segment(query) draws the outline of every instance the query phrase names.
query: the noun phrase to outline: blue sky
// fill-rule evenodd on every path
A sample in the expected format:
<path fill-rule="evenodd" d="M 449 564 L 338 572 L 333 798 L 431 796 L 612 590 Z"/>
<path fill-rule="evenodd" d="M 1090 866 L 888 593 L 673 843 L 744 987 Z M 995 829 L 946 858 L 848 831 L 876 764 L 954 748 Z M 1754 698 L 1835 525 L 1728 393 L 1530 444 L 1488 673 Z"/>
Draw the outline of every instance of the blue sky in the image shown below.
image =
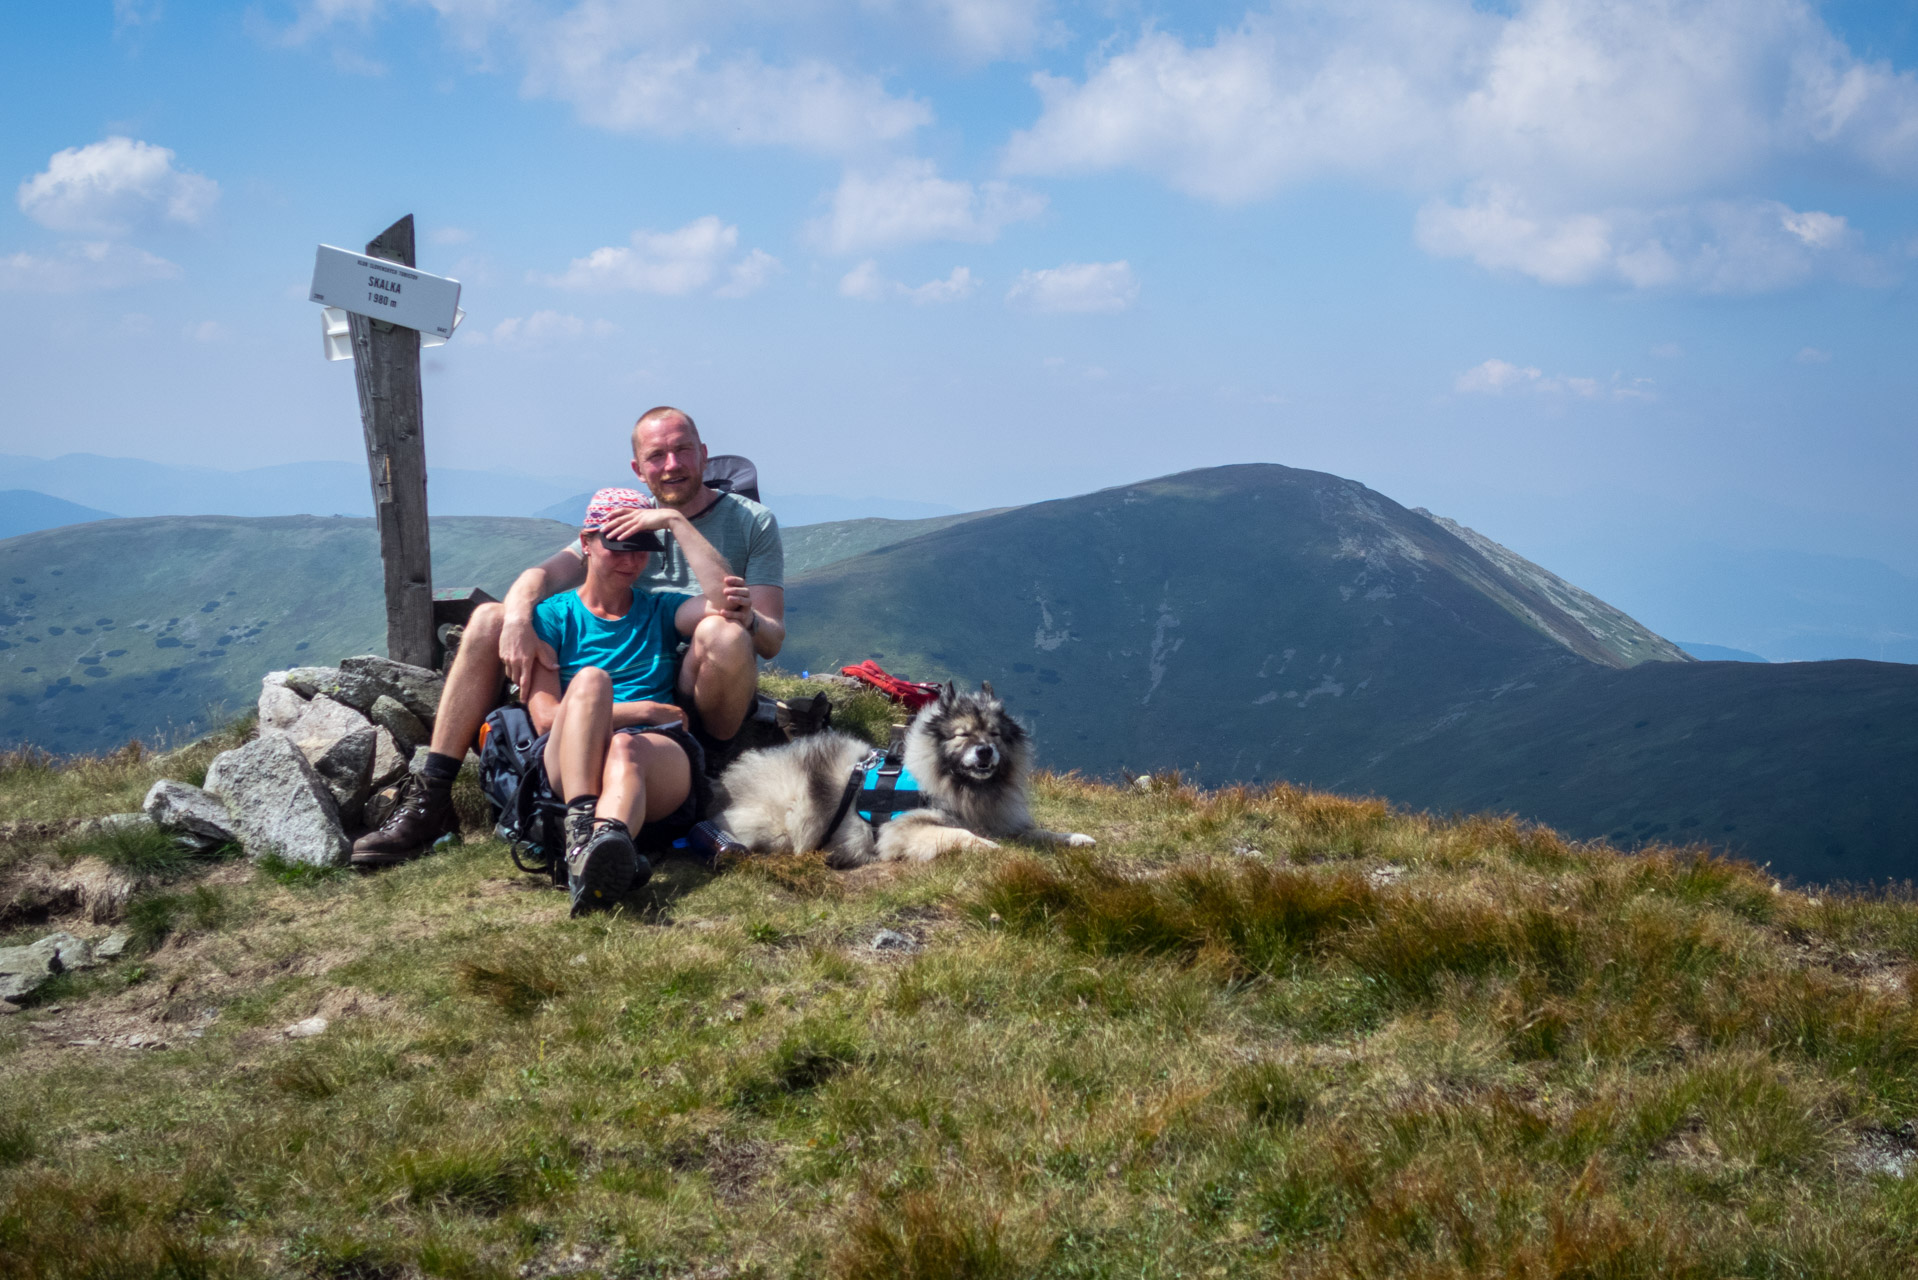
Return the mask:
<path fill-rule="evenodd" d="M 350 368 L 324 363 L 306 287 L 316 242 L 358 245 L 406 211 L 419 219 L 422 267 L 463 280 L 466 326 L 427 361 L 428 456 L 437 465 L 612 481 L 632 417 L 658 401 L 692 410 L 713 446 L 754 456 L 775 492 L 916 495 L 964 509 L 1060 496 L 1200 465 L 1262 460 L 1330 470 L 1464 521 L 1598 590 L 1630 594 L 1627 567 L 1693 541 L 1870 558 L 1918 575 L 1913 274 L 1918 268 L 1918 6 L 1743 0 L 1732 3 L 1075 4 L 1048 0 L 712 0 L 708 3 L 333 0 L 236 6 L 124 0 L 8 7 L 0 43 L 0 171 L 18 186 L 0 215 L 0 454 L 87 452 L 229 467 L 360 456 Z"/>

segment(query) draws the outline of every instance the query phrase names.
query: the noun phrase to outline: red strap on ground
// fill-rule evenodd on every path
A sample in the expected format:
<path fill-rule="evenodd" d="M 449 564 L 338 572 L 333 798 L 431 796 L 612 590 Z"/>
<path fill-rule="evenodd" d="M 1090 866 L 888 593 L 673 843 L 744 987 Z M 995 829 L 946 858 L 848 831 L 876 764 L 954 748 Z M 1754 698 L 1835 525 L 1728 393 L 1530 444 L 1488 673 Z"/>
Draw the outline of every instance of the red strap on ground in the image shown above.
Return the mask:
<path fill-rule="evenodd" d="M 870 659 L 857 665 L 842 667 L 841 674 L 871 685 L 914 711 L 937 700 L 941 691 L 939 685 L 905 680 L 889 674 Z"/>

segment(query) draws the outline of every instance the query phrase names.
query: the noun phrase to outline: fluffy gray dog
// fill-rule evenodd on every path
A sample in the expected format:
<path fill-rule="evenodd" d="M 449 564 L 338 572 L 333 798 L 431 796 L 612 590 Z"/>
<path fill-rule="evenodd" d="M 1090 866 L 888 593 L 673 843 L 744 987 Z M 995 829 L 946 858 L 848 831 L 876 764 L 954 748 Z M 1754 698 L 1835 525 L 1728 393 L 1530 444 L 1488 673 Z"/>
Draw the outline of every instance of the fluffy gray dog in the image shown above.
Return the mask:
<path fill-rule="evenodd" d="M 828 852 L 827 865 L 843 869 L 881 860 L 929 860 L 949 850 L 995 848 L 994 836 L 1077 846 L 1093 845 L 1090 836 L 1039 830 L 1029 814 L 1026 796 L 1031 750 L 1029 737 L 985 683 L 979 693 L 957 693 L 949 683 L 937 701 L 921 710 L 907 731 L 902 763 L 918 791 L 918 807 L 906 808 L 875 827 L 859 815 L 875 801 L 844 803 L 849 780 L 873 750 L 867 743 L 835 730 L 808 736 L 779 747 L 743 754 L 721 776 L 717 822 L 757 853 Z"/>

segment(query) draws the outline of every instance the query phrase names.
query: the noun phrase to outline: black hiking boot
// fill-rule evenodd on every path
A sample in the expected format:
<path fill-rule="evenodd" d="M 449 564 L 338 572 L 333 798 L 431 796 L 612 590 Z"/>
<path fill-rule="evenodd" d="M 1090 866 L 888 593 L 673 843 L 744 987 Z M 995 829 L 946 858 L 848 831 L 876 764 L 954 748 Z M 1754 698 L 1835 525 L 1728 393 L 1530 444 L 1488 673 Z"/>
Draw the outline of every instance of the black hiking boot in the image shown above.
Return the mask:
<path fill-rule="evenodd" d="M 630 835 L 622 822 L 604 821 L 597 825 L 584 845 L 569 851 L 566 859 L 572 916 L 577 917 L 596 911 L 611 909 L 623 895 L 650 878 L 651 864 L 638 853 Z"/>
<path fill-rule="evenodd" d="M 409 793 L 383 826 L 355 841 L 349 864 L 357 869 L 368 870 L 405 863 L 428 854 L 437 840 L 458 828 L 450 788 L 428 790 L 415 779 Z"/>

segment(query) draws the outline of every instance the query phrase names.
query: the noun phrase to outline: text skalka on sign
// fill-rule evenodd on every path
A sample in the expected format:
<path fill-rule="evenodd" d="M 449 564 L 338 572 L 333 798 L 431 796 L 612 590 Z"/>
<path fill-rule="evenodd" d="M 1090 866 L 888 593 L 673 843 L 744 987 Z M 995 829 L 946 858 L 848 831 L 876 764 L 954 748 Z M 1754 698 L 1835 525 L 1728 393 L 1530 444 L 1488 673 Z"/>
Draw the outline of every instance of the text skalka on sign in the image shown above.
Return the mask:
<path fill-rule="evenodd" d="M 310 297 L 311 301 L 445 338 L 451 336 L 456 322 L 461 288 L 459 281 L 427 273 L 400 264 L 327 245 L 318 246 Z"/>

